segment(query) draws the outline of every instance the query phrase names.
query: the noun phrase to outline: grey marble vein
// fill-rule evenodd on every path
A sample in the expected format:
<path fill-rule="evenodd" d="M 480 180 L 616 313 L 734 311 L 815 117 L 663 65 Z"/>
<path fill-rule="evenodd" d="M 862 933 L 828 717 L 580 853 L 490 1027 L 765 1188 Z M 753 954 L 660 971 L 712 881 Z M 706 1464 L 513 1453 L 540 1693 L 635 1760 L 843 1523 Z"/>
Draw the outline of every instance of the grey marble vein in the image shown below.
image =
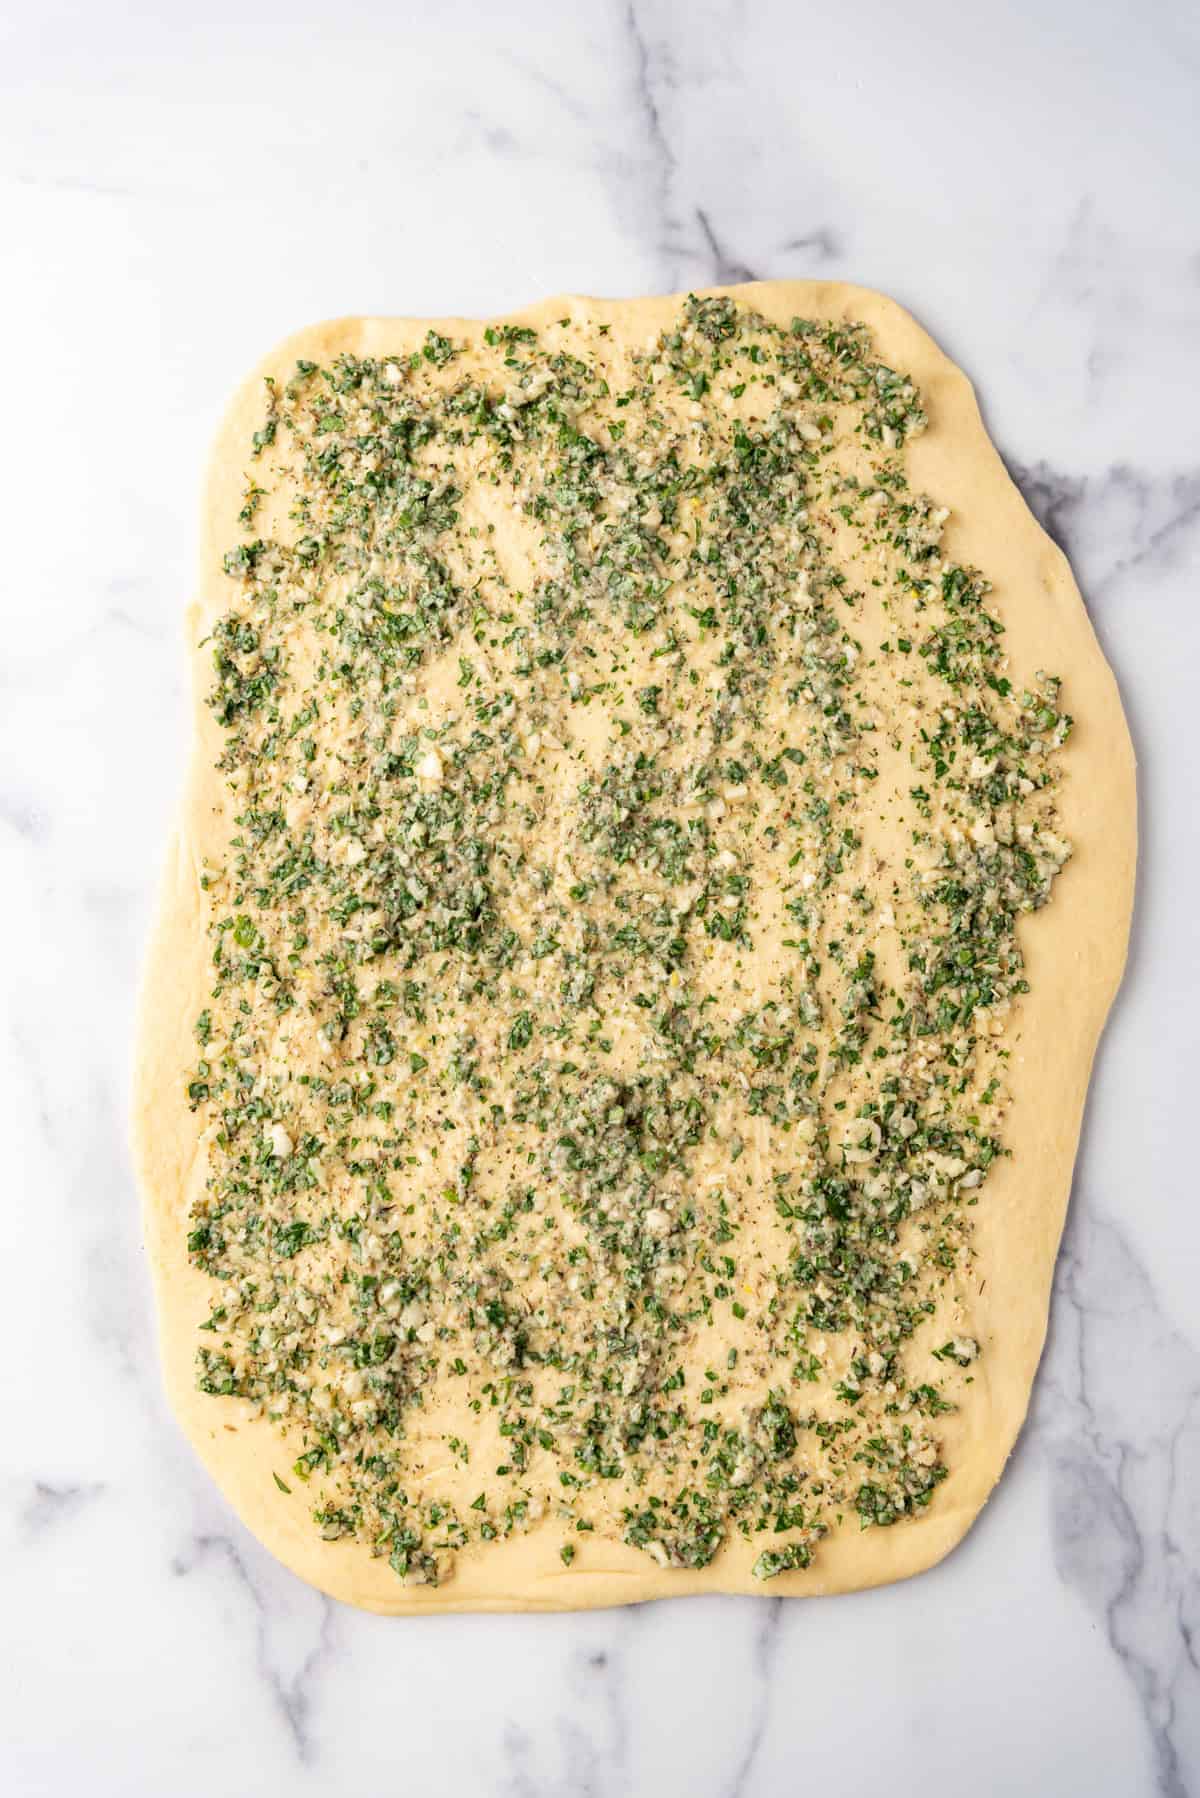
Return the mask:
<path fill-rule="evenodd" d="M 23 795 L 10 791 L 0 796 L 0 825 L 33 845 L 43 841 L 47 828 L 47 820 L 37 805 Z"/>
<path fill-rule="evenodd" d="M 696 207 L 695 217 L 711 262 L 711 279 L 717 285 L 734 284 L 752 281 L 760 278 L 749 266 L 737 258 L 717 235 L 707 214 L 702 207 Z"/>
<path fill-rule="evenodd" d="M 844 256 L 845 252 L 841 234 L 829 227 L 820 227 L 809 231 L 788 237 L 780 246 L 780 251 L 785 254 L 800 252 L 807 258 L 819 263 L 834 261 Z"/>
<path fill-rule="evenodd" d="M 171 1570 L 178 1579 L 192 1578 L 212 1563 L 232 1576 L 236 1589 L 249 1604 L 255 1640 L 255 1657 L 258 1671 L 285 1726 L 297 1760 L 304 1765 L 315 1759 L 316 1745 L 312 1720 L 316 1685 L 335 1648 L 334 1608 L 329 1600 L 316 1593 L 304 1608 L 310 1619 L 315 1609 L 316 1626 L 290 1630 L 286 1641 L 276 1641 L 275 1611 L 266 1588 L 255 1578 L 238 1544 L 228 1534 L 199 1534 L 172 1560 Z"/>
<path fill-rule="evenodd" d="M 677 284 L 673 254 L 669 247 L 675 233 L 672 185 L 676 170 L 676 159 L 665 127 L 661 89 L 670 79 L 662 41 L 650 38 L 643 23 L 640 0 L 626 0 L 621 21 L 627 42 L 634 112 L 638 125 L 642 151 L 637 210 L 646 223 L 652 238 L 665 256 L 664 266 L 672 271 L 667 278 L 668 286 Z"/>
<path fill-rule="evenodd" d="M 1158 1789 L 1173 1798 L 1188 1792 L 1187 1771 L 1200 1765 L 1200 1658 L 1196 1633 L 1200 1618 L 1200 1350 L 1165 1318 L 1148 1274 L 1117 1224 L 1086 1213 L 1073 1223 L 1059 1260 L 1051 1340 L 1032 1422 L 1050 1463 L 1054 1554 L 1060 1574 L 1102 1622 L 1109 1643 L 1136 1690 L 1153 1750 Z"/>
<path fill-rule="evenodd" d="M 67 1521 L 103 1494 L 105 1490 L 103 1482 L 53 1482 L 39 1479 L 34 1482 L 32 1491 L 22 1507 L 20 1515 L 22 1528 L 30 1537 L 39 1537 Z"/>
<path fill-rule="evenodd" d="M 760 1605 L 762 1614 L 755 1629 L 753 1647 L 753 1670 L 754 1696 L 744 1745 L 728 1789 L 728 1798 L 743 1798 L 750 1789 L 768 1721 L 773 1694 L 772 1677 L 777 1659 L 778 1639 L 783 1626 L 784 1600 L 767 1598 Z"/>
<path fill-rule="evenodd" d="M 1031 509 L 1055 541 L 1078 561 L 1090 594 L 1100 598 L 1119 580 L 1145 567 L 1169 573 L 1200 527 L 1200 465 L 1152 476 L 1120 463 L 1095 476 L 1067 472 L 1042 461 L 1031 465 L 1010 464 L 1012 472 Z M 1098 552 L 1105 560 L 1097 566 Z"/>

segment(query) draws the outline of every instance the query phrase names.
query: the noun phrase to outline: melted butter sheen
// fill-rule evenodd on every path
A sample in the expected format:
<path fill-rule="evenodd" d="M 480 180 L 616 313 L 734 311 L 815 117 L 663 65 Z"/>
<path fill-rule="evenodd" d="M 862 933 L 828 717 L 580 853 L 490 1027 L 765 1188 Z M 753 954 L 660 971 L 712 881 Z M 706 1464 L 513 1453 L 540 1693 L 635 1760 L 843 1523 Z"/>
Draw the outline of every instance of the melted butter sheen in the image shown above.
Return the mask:
<path fill-rule="evenodd" d="M 969 1407 L 980 1354 L 970 1322 L 971 1219 L 1003 1140 L 1006 1045 L 1024 986 L 1015 921 L 1044 903 L 1069 847 L 1054 831 L 1054 753 L 1070 729 L 1051 675 L 1008 668 L 984 575 L 944 559 L 937 499 L 908 489 L 904 445 L 926 422 L 911 382 L 874 361 L 867 331 L 803 319 L 783 328 L 725 298 L 687 301 L 672 328 L 633 354 L 583 322 L 428 338 L 417 356 L 299 364 L 287 385 L 268 384 L 239 517 L 229 517 L 228 607 L 215 632 L 212 694 L 232 817 L 227 854 L 204 871 L 213 983 L 185 1084 L 205 1127 L 206 1184 L 188 1219 L 190 1260 L 211 1279 L 212 1314 L 196 1339 L 200 1389 L 247 1400 L 278 1433 L 325 1537 L 355 1537 L 408 1581 L 436 1582 L 514 1530 L 557 1529 L 567 1564 L 617 1537 L 670 1566 L 703 1567 L 735 1536 L 752 1540 L 758 1577 L 809 1566 L 829 1531 L 895 1525 L 936 1501 L 946 1469 L 938 1421 Z"/>

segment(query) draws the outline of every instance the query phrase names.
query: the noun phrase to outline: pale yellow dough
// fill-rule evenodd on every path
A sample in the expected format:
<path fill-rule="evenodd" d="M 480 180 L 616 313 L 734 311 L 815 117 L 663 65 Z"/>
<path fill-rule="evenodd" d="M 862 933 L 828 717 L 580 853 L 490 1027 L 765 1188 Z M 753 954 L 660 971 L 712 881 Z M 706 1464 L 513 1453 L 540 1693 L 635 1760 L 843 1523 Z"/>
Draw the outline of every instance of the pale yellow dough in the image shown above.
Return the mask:
<path fill-rule="evenodd" d="M 359 1543 L 322 1541 L 302 1497 L 282 1498 L 271 1470 L 286 1463 L 274 1432 L 238 1401 L 203 1396 L 195 1385 L 196 1328 L 209 1310 L 211 1281 L 189 1266 L 185 1245 L 188 1207 L 203 1177 L 198 1118 L 186 1105 L 184 1071 L 196 1057 L 191 1027 L 212 983 L 197 874 L 203 855 L 222 849 L 229 833 L 227 793 L 214 767 L 222 741 L 206 701 L 211 657 L 199 646 L 229 598 L 221 561 L 241 499 L 246 445 L 260 415 L 263 374 L 287 379 L 297 359 L 410 352 L 431 326 L 454 337 L 471 328 L 464 320 L 343 319 L 305 329 L 274 349 L 239 391 L 218 436 L 205 495 L 199 596 L 187 614 L 193 681 L 194 750 L 146 966 L 135 1076 L 134 1136 L 169 1400 L 198 1454 L 246 1526 L 297 1575 L 341 1600 L 381 1612 L 569 1609 L 704 1592 L 817 1595 L 882 1584 L 932 1567 L 963 1538 L 1000 1475 L 1024 1417 L 1046 1329 L 1051 1286 L 1094 1049 L 1121 976 L 1130 921 L 1136 852 L 1134 756 L 1119 697 L 1065 558 L 1034 521 L 987 436 L 969 382 L 904 310 L 883 295 L 840 283 L 774 282 L 724 290 L 778 322 L 798 316 L 865 322 L 881 358 L 916 381 L 930 426 L 906 451 L 910 483 L 950 508 L 946 553 L 986 571 L 1015 666 L 1061 673 L 1076 727 L 1062 754 L 1061 822 L 1075 849 L 1047 908 L 1020 926 L 1032 992 L 1022 1004 L 1010 1078 L 1013 1100 L 1003 1134 L 1013 1156 L 994 1167 L 977 1217 L 972 1328 L 983 1346 L 970 1401 L 942 1429 L 950 1473 L 926 1511 L 891 1528 L 843 1528 L 823 1543 L 811 1569 L 760 1582 L 739 1542 L 730 1545 L 703 1571 L 663 1569 L 638 1549 L 595 1538 L 575 1567 L 560 1563 L 561 1531 L 546 1525 L 462 1557 L 451 1581 L 437 1588 L 407 1586 Z M 642 345 L 678 312 L 678 297 L 627 301 L 555 297 L 512 318 L 539 327 L 569 316 L 607 323 L 615 343 Z"/>

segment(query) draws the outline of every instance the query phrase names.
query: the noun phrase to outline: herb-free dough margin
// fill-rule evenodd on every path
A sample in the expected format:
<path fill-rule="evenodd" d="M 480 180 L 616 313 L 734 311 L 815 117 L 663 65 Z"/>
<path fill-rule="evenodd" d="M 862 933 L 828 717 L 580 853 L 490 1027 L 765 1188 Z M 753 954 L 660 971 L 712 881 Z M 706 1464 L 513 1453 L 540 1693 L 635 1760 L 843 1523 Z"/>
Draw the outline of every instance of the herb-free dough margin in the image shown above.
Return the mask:
<path fill-rule="evenodd" d="M 1050 903 L 1020 935 L 1032 990 L 1021 1004 L 1011 1066 L 1012 1103 L 1004 1136 L 1013 1155 L 992 1169 L 978 1210 L 975 1241 L 985 1287 L 972 1306 L 982 1350 L 963 1434 L 949 1473 L 925 1512 L 891 1527 L 841 1531 L 821 1545 L 810 1570 L 782 1575 L 765 1586 L 724 1552 L 704 1571 L 663 1570 L 637 1549 L 593 1540 L 586 1566 L 563 1568 L 557 1531 L 543 1526 L 463 1562 L 446 1586 L 409 1588 L 359 1543 L 322 1541 L 301 1491 L 285 1498 L 271 1477 L 279 1439 L 235 1400 L 204 1396 L 195 1385 L 196 1326 L 208 1312 L 209 1280 L 189 1266 L 185 1244 L 188 1207 L 204 1176 L 197 1117 L 187 1109 L 183 1071 L 194 1057 L 192 1025 L 208 994 L 210 962 L 199 902 L 199 860 L 221 838 L 224 786 L 215 768 L 221 737 L 206 703 L 211 657 L 198 646 L 228 602 L 222 559 L 241 495 L 247 445 L 261 406 L 263 375 L 287 379 L 297 358 L 412 351 L 431 325 L 452 336 L 476 321 L 347 318 L 309 327 L 272 350 L 237 393 L 216 439 L 204 500 L 199 596 L 187 613 L 195 736 L 182 806 L 170 846 L 144 977 L 134 1077 L 133 1132 L 169 1400 L 195 1450 L 243 1522 L 291 1571 L 336 1598 L 378 1612 L 566 1610 L 702 1592 L 819 1595 L 883 1584 L 921 1572 L 942 1559 L 964 1536 L 999 1478 L 1025 1415 L 1046 1331 L 1050 1293 L 1093 1055 L 1124 966 L 1133 897 L 1136 855 L 1135 763 L 1120 699 L 1066 560 L 1032 517 L 985 432 L 970 383 L 907 313 L 884 295 L 838 282 L 770 282 L 720 289 L 778 322 L 801 316 L 865 322 L 882 361 L 912 376 L 931 422 L 907 450 L 910 484 L 952 509 L 944 540 L 946 554 L 987 573 L 1016 667 L 1060 673 L 1075 728 L 1061 755 L 1060 827 L 1075 847 Z M 674 317 L 680 296 L 625 301 L 555 297 L 511 317 L 535 326 L 569 315 L 609 323 L 612 336 L 639 344 Z"/>

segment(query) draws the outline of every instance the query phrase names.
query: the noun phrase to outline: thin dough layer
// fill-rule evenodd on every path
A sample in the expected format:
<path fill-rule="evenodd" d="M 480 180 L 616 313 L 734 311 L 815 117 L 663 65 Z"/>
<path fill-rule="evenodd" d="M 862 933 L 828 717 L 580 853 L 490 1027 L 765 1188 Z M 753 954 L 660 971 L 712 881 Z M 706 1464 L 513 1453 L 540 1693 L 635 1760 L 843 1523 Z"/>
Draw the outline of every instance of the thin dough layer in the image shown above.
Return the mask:
<path fill-rule="evenodd" d="M 1032 518 L 988 440 L 968 381 L 893 301 L 845 284 L 779 282 L 629 303 L 562 297 L 493 323 L 348 319 L 308 328 L 277 347 L 238 392 L 216 442 L 205 501 L 199 598 L 189 611 L 196 744 L 147 962 L 136 1067 L 134 1133 L 169 1398 L 197 1452 L 247 1526 L 294 1572 L 334 1596 L 376 1611 L 568 1609 L 710 1590 L 809 1596 L 885 1583 L 929 1568 L 960 1541 L 997 1481 L 1024 1417 L 1039 1356 L 1092 1058 L 1125 961 L 1136 860 L 1135 764 L 1119 697 L 1065 559 Z M 395 534 L 334 566 L 371 529 L 327 497 L 358 404 L 406 434 L 404 488 L 380 450 Z M 1019 967 L 1000 931 L 997 967 L 947 972 L 932 909 L 996 866 L 1019 882 Z M 1021 717 L 1035 748 L 1009 803 L 995 721 Z M 450 462 L 429 462 L 419 407 L 436 403 Z M 371 811 L 344 774 L 370 766 L 392 797 Z M 286 909 L 254 882 L 278 876 L 305 921 L 272 940 Z M 636 453 L 667 462 L 673 478 L 648 502 Z M 400 567 L 423 570 L 419 630 L 401 597 Z M 260 622 L 293 608 L 265 659 Z M 317 922 L 309 898 L 318 871 L 332 900 Z M 537 597 L 558 613 L 537 637 Z"/>

